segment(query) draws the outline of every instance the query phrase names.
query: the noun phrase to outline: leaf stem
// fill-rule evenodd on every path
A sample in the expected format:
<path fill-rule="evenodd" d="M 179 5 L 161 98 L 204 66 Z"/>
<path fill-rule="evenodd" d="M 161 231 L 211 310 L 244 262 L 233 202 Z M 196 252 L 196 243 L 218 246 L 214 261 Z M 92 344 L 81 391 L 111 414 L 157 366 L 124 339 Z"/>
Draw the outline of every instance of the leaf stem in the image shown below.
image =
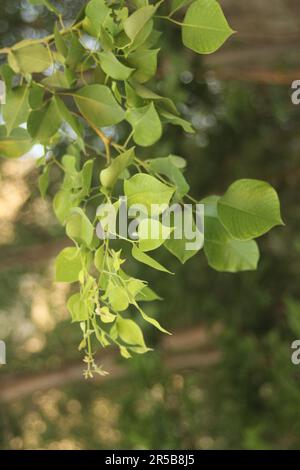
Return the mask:
<path fill-rule="evenodd" d="M 55 39 L 54 33 L 50 35 L 41 38 L 31 39 L 26 39 L 19 42 L 15 44 L 11 47 L 7 47 L 0 49 L 0 54 L 8 54 L 12 51 L 15 50 L 35 44 L 45 43 L 45 44 Z M 83 20 L 70 27 L 61 30 L 60 33 L 62 35 L 68 34 L 68 33 L 78 29 L 82 25 L 83 21 Z"/>
<path fill-rule="evenodd" d="M 172 18 L 168 16 L 161 16 L 157 15 L 154 17 L 161 19 L 167 20 L 177 25 L 182 26 L 183 26 L 183 23 Z"/>
<path fill-rule="evenodd" d="M 110 151 L 111 139 L 109 138 L 88 119 L 84 115 L 85 120 L 87 121 L 90 126 L 102 141 L 104 145 L 105 149 L 107 164 L 109 165 L 111 161 L 111 153 Z"/>

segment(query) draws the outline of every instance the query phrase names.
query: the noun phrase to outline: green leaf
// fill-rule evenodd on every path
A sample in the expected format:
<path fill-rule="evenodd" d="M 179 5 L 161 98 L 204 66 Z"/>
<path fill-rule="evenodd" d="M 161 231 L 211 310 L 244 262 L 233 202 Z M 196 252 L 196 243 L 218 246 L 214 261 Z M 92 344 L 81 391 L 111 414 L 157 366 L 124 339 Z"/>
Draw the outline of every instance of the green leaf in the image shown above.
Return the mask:
<path fill-rule="evenodd" d="M 135 300 L 138 293 L 146 287 L 146 283 L 143 281 L 139 279 L 131 278 L 128 275 L 128 277 L 126 280 L 126 289 L 129 294 L 130 300 L 133 301 Z"/>
<path fill-rule="evenodd" d="M 29 90 L 28 102 L 31 109 L 34 110 L 41 108 L 43 104 L 43 101 L 45 92 L 45 88 L 39 84 L 33 82 Z"/>
<path fill-rule="evenodd" d="M 128 18 L 129 14 L 128 9 L 126 6 L 124 6 L 118 10 L 115 11 L 115 14 L 117 21 L 121 23 Z"/>
<path fill-rule="evenodd" d="M 127 53 L 129 46 L 130 48 L 130 44 L 132 44 L 130 40 L 126 34 L 124 30 L 122 31 L 120 31 L 114 38 L 114 45 L 117 49 L 122 50 L 126 50 Z"/>
<path fill-rule="evenodd" d="M 259 251 L 255 241 L 243 241 L 233 240 L 230 234 L 221 223 L 219 219 L 217 205 L 221 198 L 218 196 L 211 196 L 200 201 L 205 205 L 205 233 L 204 250 L 210 266 L 218 271 L 229 272 L 234 272 L 250 270 L 255 270 L 259 259 Z"/>
<path fill-rule="evenodd" d="M 100 34 L 101 27 L 106 28 L 112 33 L 115 29 L 115 25 L 113 19 L 111 15 L 112 11 L 106 4 L 105 0 L 91 0 L 88 4 L 85 11 L 86 15 L 83 25 L 84 29 L 91 35 L 98 38 Z"/>
<path fill-rule="evenodd" d="M 18 74 L 22 73 L 22 72 L 15 56 L 12 51 L 10 51 L 7 56 L 7 60 L 9 67 L 14 73 L 14 74 Z M 12 83 L 9 84 L 12 86 Z"/>
<path fill-rule="evenodd" d="M 137 9 L 140 8 L 141 8 L 149 4 L 149 0 L 133 0 L 133 2 Z"/>
<path fill-rule="evenodd" d="M 66 232 L 69 237 L 77 243 L 83 243 L 87 246 L 90 246 L 93 240 L 94 228 L 90 221 L 85 214 L 82 209 L 78 208 L 74 208 L 68 221 L 66 227 Z"/>
<path fill-rule="evenodd" d="M 76 70 L 79 65 L 86 62 L 83 62 L 84 57 L 86 52 L 84 48 L 81 44 L 78 38 L 75 34 L 72 34 L 68 44 L 68 54 L 65 61 L 66 66 L 67 66 L 72 70 Z"/>
<path fill-rule="evenodd" d="M 125 32 L 132 42 L 133 42 L 149 20 L 151 19 L 155 12 L 158 6 L 148 5 L 137 10 L 133 13 L 125 20 L 123 24 Z"/>
<path fill-rule="evenodd" d="M 101 25 L 100 29 L 99 38 L 101 45 L 104 51 L 110 51 L 113 49 L 114 45 L 114 40 L 111 34 Z"/>
<path fill-rule="evenodd" d="M 47 88 L 62 89 L 70 89 L 76 80 L 76 76 L 73 72 L 66 68 L 64 71 L 58 70 L 48 77 L 47 77 L 41 81 L 41 84 L 46 86 Z"/>
<path fill-rule="evenodd" d="M 29 91 L 27 86 L 23 86 L 12 89 L 8 92 L 6 98 L 6 104 L 2 106 L 3 117 L 6 125 L 7 131 L 8 137 L 13 129 L 17 128 L 21 124 L 27 121 L 29 110 L 28 97 Z"/>
<path fill-rule="evenodd" d="M 81 257 L 80 252 L 77 248 L 73 247 L 69 247 L 62 250 L 57 257 L 55 263 L 55 271 L 56 273 L 55 278 L 56 282 L 65 282 L 70 283 L 78 281 L 79 277 L 79 274 L 82 269 L 82 261 Z"/>
<path fill-rule="evenodd" d="M 139 326 L 132 320 L 128 319 L 124 319 L 119 316 L 116 323 L 117 327 L 118 335 L 122 341 L 131 346 L 137 346 L 143 350 L 139 352 L 144 352 L 148 351 L 144 339 L 143 334 Z"/>
<path fill-rule="evenodd" d="M 101 171 L 100 176 L 100 182 L 104 188 L 112 188 L 124 170 L 133 162 L 135 154 L 134 153 L 134 148 L 131 148 L 111 161 L 110 165 L 108 167 Z"/>
<path fill-rule="evenodd" d="M 162 212 L 166 208 L 162 207 L 152 207 L 152 205 L 168 205 L 174 193 L 174 189 L 161 182 L 152 176 L 140 173 L 133 176 L 124 182 L 124 193 L 127 198 L 128 207 L 138 204 L 139 205 L 144 205 L 148 212 L 148 215 L 156 215 Z"/>
<path fill-rule="evenodd" d="M 64 188 L 59 191 L 56 194 L 53 201 L 53 208 L 56 216 L 60 223 L 64 224 L 69 217 L 73 208 L 77 207 L 80 202 L 80 198 L 75 194 L 73 194 L 67 189 Z"/>
<path fill-rule="evenodd" d="M 140 302 L 142 301 L 149 302 L 157 300 L 162 300 L 162 299 L 157 293 L 153 291 L 150 287 L 146 286 L 138 293 L 136 297 L 136 301 Z"/>
<path fill-rule="evenodd" d="M 99 314 L 103 323 L 111 323 L 116 319 L 116 315 L 111 313 L 108 308 L 109 307 L 101 307 L 99 310 Z"/>
<path fill-rule="evenodd" d="M 125 82 L 125 90 L 127 107 L 129 108 L 134 107 L 139 107 L 143 106 L 144 102 L 144 100 L 140 97 L 137 94 L 132 86 L 127 82 Z"/>
<path fill-rule="evenodd" d="M 79 190 L 82 186 L 82 178 L 81 174 L 77 170 L 77 160 L 75 156 L 66 154 L 62 158 L 62 165 L 65 171 L 62 189 L 66 189 L 75 194 L 75 190 Z"/>
<path fill-rule="evenodd" d="M 123 358 L 128 359 L 132 357 L 128 350 L 128 349 L 123 346 L 118 345 L 120 346 L 119 347 L 120 353 Z"/>
<path fill-rule="evenodd" d="M 254 240 L 243 241 L 231 239 L 224 243 L 206 241 L 204 249 L 209 265 L 217 271 L 226 272 L 238 272 L 256 269 L 259 259 L 259 248 Z"/>
<path fill-rule="evenodd" d="M 129 109 L 126 114 L 126 120 L 131 124 L 133 131 L 133 138 L 136 144 L 144 147 L 152 145 L 159 140 L 162 134 L 162 127 L 160 119 L 158 114 L 153 103 L 150 103 L 149 105 L 141 108 Z"/>
<path fill-rule="evenodd" d="M 132 76 L 134 79 L 141 83 L 147 82 L 149 80 L 156 74 L 157 66 L 157 56 L 160 49 L 150 50 L 140 48 L 128 55 L 128 62 L 135 70 Z"/>
<path fill-rule="evenodd" d="M 118 123 L 123 120 L 125 115 L 124 112 L 115 99 L 109 88 L 107 86 L 94 84 L 86 86 L 74 94 L 74 99 L 79 110 L 85 119 L 98 127 L 110 126 Z"/>
<path fill-rule="evenodd" d="M 100 62 L 101 67 L 105 73 L 107 75 L 111 77 L 116 80 L 127 80 L 134 70 L 134 68 L 127 67 L 118 60 L 112 52 L 102 52 L 98 54 Z"/>
<path fill-rule="evenodd" d="M 139 249 L 144 252 L 151 251 L 161 246 L 170 235 L 171 231 L 169 227 L 162 225 L 160 221 L 155 219 L 143 219 L 139 224 L 137 232 L 138 232 L 139 242 Z"/>
<path fill-rule="evenodd" d="M 40 176 L 38 182 L 40 193 L 43 199 L 44 199 L 48 188 L 49 182 L 49 169 L 50 169 L 49 165 L 46 165 L 43 172 Z"/>
<path fill-rule="evenodd" d="M 115 250 L 111 250 L 112 252 L 112 258 L 110 258 L 110 270 L 113 268 L 114 271 L 117 272 L 120 270 L 120 266 L 125 262 L 125 260 L 121 258 L 121 251 L 120 249 L 117 253 Z"/>
<path fill-rule="evenodd" d="M 51 101 L 46 104 L 40 109 L 32 111 L 29 116 L 27 124 L 28 131 L 32 138 L 36 141 L 43 144 L 49 144 L 49 141 L 54 134 L 58 131 L 62 123 L 62 119 L 58 111 L 55 100 L 51 98 Z"/>
<path fill-rule="evenodd" d="M 187 163 L 185 159 L 185 158 L 172 154 L 171 153 L 170 157 L 173 164 L 178 168 L 182 170 L 187 167 Z"/>
<path fill-rule="evenodd" d="M 63 155 L 62 160 L 62 164 L 64 168 L 66 176 L 67 175 L 73 173 L 77 173 L 78 162 L 78 158 L 75 155 L 66 153 L 68 154 Z"/>
<path fill-rule="evenodd" d="M 63 122 L 66 122 L 77 135 L 80 138 L 82 138 L 83 132 L 82 128 L 77 118 L 71 112 L 67 107 L 63 101 L 57 96 L 56 95 L 53 99 L 57 109 L 58 113 L 60 116 Z"/>
<path fill-rule="evenodd" d="M 54 33 L 55 41 L 55 45 L 57 50 L 63 57 L 67 57 L 68 53 L 68 47 L 65 41 L 58 28 L 57 24 L 55 24 Z"/>
<path fill-rule="evenodd" d="M 80 173 L 82 182 L 82 195 L 85 196 L 89 195 L 92 180 L 93 172 L 93 168 L 94 162 L 91 158 L 90 160 L 86 161 Z"/>
<path fill-rule="evenodd" d="M 129 42 L 129 44 L 127 44 L 126 50 L 126 54 L 128 54 L 134 51 L 142 46 L 145 47 L 145 45 L 151 34 L 153 30 L 153 21 L 152 19 L 146 23 L 135 38 L 134 41 Z"/>
<path fill-rule="evenodd" d="M 234 32 L 230 27 L 223 13 L 220 4 L 215 0 L 197 0 L 191 4 L 186 13 L 182 28 L 182 39 L 185 46 L 201 54 L 209 54 L 214 52 L 222 46 L 222 45 Z"/>
<path fill-rule="evenodd" d="M 67 303 L 67 307 L 71 315 L 73 323 L 74 322 L 79 322 L 88 320 L 91 307 L 90 303 L 86 303 L 86 299 L 82 298 L 78 292 L 70 297 Z"/>
<path fill-rule="evenodd" d="M 133 278 L 128 275 L 120 268 L 119 274 L 122 279 L 126 281 L 126 288 L 130 298 L 131 303 L 135 305 L 135 301 L 145 301 L 162 300 L 152 289 L 147 286 L 145 281 L 138 279 Z"/>
<path fill-rule="evenodd" d="M 241 179 L 231 185 L 223 197 L 218 200 L 218 214 L 221 222 L 232 236 L 234 238 L 241 240 L 248 240 L 262 235 L 268 231 L 274 226 L 283 224 L 280 213 L 280 203 L 276 191 L 267 183 L 262 181 L 249 179 Z"/>
<path fill-rule="evenodd" d="M 172 0 L 171 5 L 171 11 L 170 15 L 172 15 L 178 10 L 182 8 L 188 4 L 191 0 Z"/>
<path fill-rule="evenodd" d="M 123 311 L 127 309 L 129 305 L 129 300 L 128 295 L 125 288 L 124 288 L 120 286 L 112 285 L 110 282 L 106 292 L 106 296 L 108 296 L 109 302 L 111 306 L 114 311 L 119 312 Z"/>
<path fill-rule="evenodd" d="M 95 330 L 95 335 L 102 347 L 107 347 L 110 343 L 110 341 L 108 339 L 108 337 L 105 331 L 100 328 L 96 320 L 97 319 L 92 318 L 92 323 Z"/>
<path fill-rule="evenodd" d="M 159 271 L 166 272 L 170 274 L 173 274 L 168 269 L 163 266 L 158 262 L 148 255 L 139 249 L 134 245 L 132 249 L 132 256 L 138 261 Z"/>
<path fill-rule="evenodd" d="M 113 93 L 119 104 L 122 104 L 122 96 L 119 89 L 118 85 L 116 81 L 113 81 L 111 85 L 111 89 Z"/>
<path fill-rule="evenodd" d="M 11 66 L 16 73 L 20 72 L 24 74 L 29 73 L 38 73 L 42 72 L 48 68 L 52 65 L 52 58 L 48 49 L 40 44 L 33 44 L 22 47 L 13 49 L 10 54 L 9 61 Z"/>
<path fill-rule="evenodd" d="M 176 217 L 173 213 L 173 220 L 174 230 L 172 233 L 170 238 L 166 240 L 164 245 L 173 255 L 177 257 L 182 264 L 194 256 L 203 247 L 204 237 L 203 233 L 201 233 L 197 227 L 194 219 L 192 210 L 185 206 L 184 210 L 186 214 L 181 217 Z M 191 235 L 194 235 L 191 238 L 187 236 L 186 232 L 187 228 L 191 231 Z"/>
<path fill-rule="evenodd" d="M 140 84 L 132 79 L 131 84 L 134 88 L 136 95 L 144 100 L 150 100 L 155 102 L 159 107 L 166 111 L 172 114 L 178 115 L 178 111 L 175 105 L 171 99 L 163 97 L 154 92 L 148 88 L 141 84 Z M 161 113 L 161 109 L 160 110 Z"/>
<path fill-rule="evenodd" d="M 232 238 L 229 233 L 220 221 L 219 219 L 217 206 L 220 196 L 209 196 L 201 201 L 205 207 L 205 242 L 212 242 L 224 244 Z"/>
<path fill-rule="evenodd" d="M 105 258 L 104 245 L 103 245 L 99 247 L 95 253 L 94 259 L 94 263 L 96 268 L 99 272 L 102 272 L 104 268 L 105 264 Z"/>
<path fill-rule="evenodd" d="M 11 89 L 12 87 L 15 74 L 11 67 L 6 63 L 2 63 L 4 64 L 0 65 L 0 74 L 1 78 L 4 80 L 6 87 L 6 91 Z"/>
<path fill-rule="evenodd" d="M 164 333 L 167 334 L 171 335 L 171 333 L 162 327 L 159 322 L 155 319 L 146 314 L 140 307 L 138 309 L 142 316 L 144 320 L 151 324 L 159 330 Z"/>
<path fill-rule="evenodd" d="M 147 162 L 151 171 L 165 176 L 169 179 L 171 183 L 173 183 L 176 188 L 176 192 L 175 194 L 178 200 L 180 200 L 188 193 L 190 188 L 185 178 L 180 170 L 174 162 L 174 158 L 171 154 L 170 156 L 161 158 L 152 159 Z"/>
<path fill-rule="evenodd" d="M 143 44 L 143 48 L 147 49 L 151 49 L 152 47 L 156 46 L 159 40 L 162 35 L 162 32 L 154 29 L 152 29 L 152 30 L 148 38 L 147 38 Z"/>
<path fill-rule="evenodd" d="M 188 121 L 163 109 L 159 109 L 159 114 L 169 123 L 173 125 L 177 125 L 181 127 L 186 133 L 195 133 L 195 131 L 191 123 Z"/>
<path fill-rule="evenodd" d="M 30 137 L 25 129 L 19 128 L 13 130 L 10 136 L 7 136 L 5 126 L 0 126 L 0 157 L 9 158 L 18 158 L 27 153 L 31 149 L 33 145 L 32 141 Z"/>

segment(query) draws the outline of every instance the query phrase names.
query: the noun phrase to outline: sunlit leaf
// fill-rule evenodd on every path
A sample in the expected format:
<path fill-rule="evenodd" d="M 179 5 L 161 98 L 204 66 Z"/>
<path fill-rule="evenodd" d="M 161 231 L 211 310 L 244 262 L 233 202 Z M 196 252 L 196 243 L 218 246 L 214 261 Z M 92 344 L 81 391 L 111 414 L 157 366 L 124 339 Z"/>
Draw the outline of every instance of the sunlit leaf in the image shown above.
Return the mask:
<path fill-rule="evenodd" d="M 174 188 L 168 186 L 152 176 L 145 174 L 137 174 L 124 182 L 124 191 L 125 195 L 128 199 L 128 207 L 138 204 L 146 207 L 149 216 L 152 212 L 152 216 L 161 213 L 163 209 L 163 206 L 169 204 L 170 201 L 174 193 Z M 153 205 L 162 206 L 162 207 L 153 207 Z"/>
<path fill-rule="evenodd" d="M 116 80 L 127 80 L 134 70 L 134 68 L 127 67 L 123 63 L 118 60 L 112 52 L 102 52 L 98 54 L 100 64 L 105 74 L 111 77 Z"/>
<path fill-rule="evenodd" d="M 113 159 L 108 167 L 101 171 L 100 176 L 100 181 L 102 185 L 106 188 L 112 188 L 124 170 L 133 162 L 134 158 L 134 148 L 132 148 Z"/>
<path fill-rule="evenodd" d="M 220 48 L 222 45 L 234 32 L 230 27 L 223 13 L 220 4 L 215 0 L 197 0 L 191 4 L 186 13 L 182 29 L 182 34 L 183 44 L 187 47 L 201 54 L 208 54 L 213 52 Z"/>
<path fill-rule="evenodd" d="M 8 92 L 6 96 L 6 104 L 2 108 L 3 116 L 6 126 L 8 135 L 16 128 L 21 124 L 27 121 L 29 110 L 28 97 L 29 91 L 27 86 L 22 86 L 13 89 Z"/>
<path fill-rule="evenodd" d="M 83 265 L 80 251 L 74 247 L 69 247 L 62 250 L 57 257 L 55 263 L 55 272 L 56 270 L 55 280 L 58 282 L 66 282 L 70 283 L 78 281 L 80 272 Z"/>
<path fill-rule="evenodd" d="M 132 256 L 138 261 L 159 271 L 166 272 L 172 274 L 168 269 L 163 266 L 158 262 L 135 246 L 133 246 L 132 251 Z"/>
<path fill-rule="evenodd" d="M 94 230 L 93 226 L 81 208 L 76 208 L 72 210 L 71 215 L 68 220 L 66 227 L 66 232 L 69 237 L 76 242 L 85 244 L 86 246 L 90 246 L 93 240 Z"/>
<path fill-rule="evenodd" d="M 8 137 L 5 126 L 0 126 L 0 156 L 7 158 L 18 158 L 25 154 L 32 148 L 33 144 L 31 139 L 26 130 L 21 128 L 18 128 L 12 131 L 12 133 Z"/>
<path fill-rule="evenodd" d="M 144 147 L 152 145 L 158 140 L 159 140 L 162 134 L 162 127 L 160 119 L 158 114 L 153 103 L 145 107 L 132 109 L 128 110 L 126 114 L 126 120 L 131 124 L 133 131 L 133 138 L 136 144 Z"/>
<path fill-rule="evenodd" d="M 11 66 L 17 74 L 19 72 L 26 73 L 38 73 L 42 72 L 50 67 L 53 63 L 51 55 L 48 49 L 44 46 L 40 44 L 33 44 L 15 49 L 12 50 L 8 58 Z"/>
<path fill-rule="evenodd" d="M 231 185 L 223 197 L 218 200 L 218 214 L 221 222 L 235 239 L 247 240 L 261 236 L 275 226 L 283 224 L 280 213 L 280 204 L 277 193 L 272 186 L 265 182 L 257 180 L 245 179 L 237 181 Z"/>

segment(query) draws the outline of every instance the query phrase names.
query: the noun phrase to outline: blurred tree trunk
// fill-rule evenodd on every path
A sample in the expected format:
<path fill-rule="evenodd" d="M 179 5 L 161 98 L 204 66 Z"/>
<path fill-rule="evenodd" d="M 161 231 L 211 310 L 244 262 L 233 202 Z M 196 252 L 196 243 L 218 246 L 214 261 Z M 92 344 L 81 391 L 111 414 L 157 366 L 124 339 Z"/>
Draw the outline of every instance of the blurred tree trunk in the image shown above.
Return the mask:
<path fill-rule="evenodd" d="M 223 328 L 222 323 L 216 323 L 210 328 L 198 325 L 190 329 L 177 331 L 173 336 L 162 338 L 160 348 L 163 366 L 172 371 L 201 370 L 212 367 L 218 364 L 221 357 L 220 352 L 216 346 L 217 339 Z M 21 399 L 37 391 L 47 390 L 54 387 L 61 387 L 78 381 L 82 381 L 84 364 L 82 362 L 73 364 L 67 364 L 61 369 L 47 372 L 41 372 L 24 376 L 7 375 L 6 377 L 2 378 L 0 390 L 0 402 L 9 402 Z M 127 376 L 128 370 L 124 361 L 120 364 L 119 355 L 115 350 L 104 350 L 99 353 L 99 358 L 104 369 L 108 371 L 110 375 L 100 376 L 96 375 L 93 380 L 101 383 L 109 380 L 122 378 Z"/>
<path fill-rule="evenodd" d="M 206 57 L 204 61 L 207 68 L 213 70 L 219 78 L 255 81 L 259 81 L 267 83 L 285 83 L 289 84 L 294 80 L 300 77 L 299 48 L 300 36 L 300 0 L 250 0 L 220 0 L 230 24 L 238 33 L 231 38 L 219 51 Z"/>

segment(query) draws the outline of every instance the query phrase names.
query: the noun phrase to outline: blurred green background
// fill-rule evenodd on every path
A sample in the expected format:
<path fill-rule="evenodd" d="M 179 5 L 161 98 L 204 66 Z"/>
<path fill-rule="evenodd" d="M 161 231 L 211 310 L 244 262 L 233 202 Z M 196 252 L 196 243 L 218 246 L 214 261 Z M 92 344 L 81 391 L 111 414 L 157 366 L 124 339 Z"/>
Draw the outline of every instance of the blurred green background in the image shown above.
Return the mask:
<path fill-rule="evenodd" d="M 300 197 L 300 108 L 291 104 L 291 80 L 300 79 L 299 57 L 296 52 L 300 34 L 300 6 L 294 0 L 255 1 L 223 0 L 223 4 L 232 26 L 241 32 L 213 57 L 201 59 L 182 47 L 178 28 L 161 24 L 165 34 L 160 60 L 158 77 L 152 87 L 174 99 L 182 113 L 192 121 L 197 131 L 193 137 L 182 134 L 177 128 L 168 127 L 162 140 L 154 150 L 155 156 L 164 156 L 171 152 L 185 157 L 189 163 L 186 174 L 195 198 L 221 193 L 235 180 L 243 177 L 265 179 L 277 189 L 282 203 L 282 211 L 286 226 L 277 228 L 259 241 L 262 257 L 258 271 L 233 275 L 218 273 L 209 268 L 202 252 L 182 267 L 165 251 L 161 253 L 161 260 L 176 271 L 176 276 L 161 275 L 142 267 L 137 274 L 148 280 L 164 300 L 149 307 L 149 311 L 173 332 L 172 338 L 164 338 L 150 327 L 143 325 L 148 344 L 155 348 L 154 352 L 127 361 L 110 352 L 100 352 L 99 360 L 111 374 L 104 379 L 85 381 L 82 376 L 81 354 L 77 348 L 81 335 L 76 325 L 71 325 L 66 310 L 67 286 L 53 283 L 53 259 L 65 242 L 63 233 L 52 213 L 50 198 L 42 200 L 37 191 L 37 172 L 33 159 L 0 162 L 0 338 L 7 343 L 7 365 L 0 367 L 0 449 L 300 449 L 300 367 L 291 364 L 291 342 L 300 338 L 300 221 L 299 217 Z M 42 7 L 32 7 L 24 0 L 1 0 L 0 43 L 5 46 L 25 37 L 46 34 L 53 26 L 54 18 Z M 71 20 L 84 0 L 55 2 L 59 9 L 63 4 L 64 21 Z M 54 191 L 58 183 L 55 179 L 52 184 Z"/>

